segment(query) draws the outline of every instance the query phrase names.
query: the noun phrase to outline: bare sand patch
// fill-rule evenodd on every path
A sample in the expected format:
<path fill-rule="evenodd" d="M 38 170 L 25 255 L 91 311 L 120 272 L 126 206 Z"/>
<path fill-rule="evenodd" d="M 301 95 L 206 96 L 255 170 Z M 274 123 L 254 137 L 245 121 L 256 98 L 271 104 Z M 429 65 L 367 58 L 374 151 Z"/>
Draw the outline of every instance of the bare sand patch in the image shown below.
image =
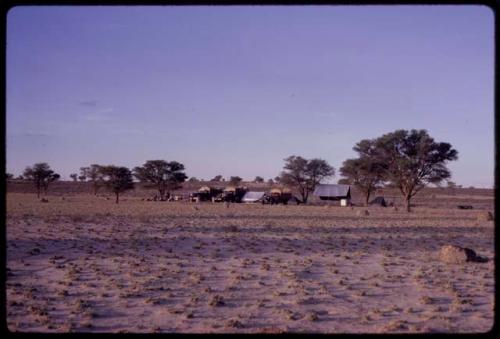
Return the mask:
<path fill-rule="evenodd" d="M 175 202 L 154 203 L 131 198 L 119 203 L 81 194 L 64 200 L 47 197 L 48 203 L 42 203 L 30 194 L 9 193 L 7 197 L 7 322 L 10 330 L 25 332 L 179 332 L 187 333 L 281 332 L 361 333 L 398 332 L 485 332 L 493 326 L 494 274 L 493 221 L 478 219 L 480 211 L 468 210 L 417 208 L 410 214 L 388 208 L 368 208 L 369 215 L 358 216 L 357 209 L 315 206 L 271 206 L 234 204 L 227 208 L 221 204 L 194 204 Z M 439 249 L 446 244 L 468 247 L 490 260 L 485 263 L 446 264 L 439 260 Z"/>

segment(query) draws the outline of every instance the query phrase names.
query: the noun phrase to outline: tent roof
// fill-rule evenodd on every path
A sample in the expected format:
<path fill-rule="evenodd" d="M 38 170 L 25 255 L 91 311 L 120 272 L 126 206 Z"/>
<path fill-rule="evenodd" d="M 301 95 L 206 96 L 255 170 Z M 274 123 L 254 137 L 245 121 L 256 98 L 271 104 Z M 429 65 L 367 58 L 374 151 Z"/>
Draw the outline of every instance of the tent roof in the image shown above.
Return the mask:
<path fill-rule="evenodd" d="M 384 197 L 380 196 L 378 196 L 375 198 L 370 202 L 368 203 L 371 204 L 386 205 L 386 203 Z"/>
<path fill-rule="evenodd" d="M 250 191 L 244 194 L 242 201 L 255 201 L 259 200 L 264 196 L 265 192 L 262 192 Z"/>
<path fill-rule="evenodd" d="M 316 188 L 313 193 L 314 196 L 335 197 L 345 197 L 349 195 L 350 187 L 349 185 L 329 184 L 320 184 L 316 186 Z"/>

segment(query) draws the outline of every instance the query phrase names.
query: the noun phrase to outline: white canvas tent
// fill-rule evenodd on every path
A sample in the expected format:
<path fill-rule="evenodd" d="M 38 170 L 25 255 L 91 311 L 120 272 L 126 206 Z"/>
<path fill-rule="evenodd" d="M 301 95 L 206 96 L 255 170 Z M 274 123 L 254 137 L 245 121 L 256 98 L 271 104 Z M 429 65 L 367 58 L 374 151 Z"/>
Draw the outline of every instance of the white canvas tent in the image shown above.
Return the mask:
<path fill-rule="evenodd" d="M 242 201 L 247 203 L 258 202 L 264 197 L 265 192 L 261 192 L 249 191 L 243 196 Z"/>

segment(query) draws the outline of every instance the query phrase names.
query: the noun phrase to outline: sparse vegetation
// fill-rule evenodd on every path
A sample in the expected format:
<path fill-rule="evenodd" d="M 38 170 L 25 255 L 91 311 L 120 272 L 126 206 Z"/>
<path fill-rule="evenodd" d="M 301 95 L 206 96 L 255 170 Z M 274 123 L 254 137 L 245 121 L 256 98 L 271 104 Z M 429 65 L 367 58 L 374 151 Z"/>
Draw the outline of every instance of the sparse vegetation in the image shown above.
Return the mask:
<path fill-rule="evenodd" d="M 103 175 L 104 186 L 115 194 L 116 198 L 115 202 L 118 204 L 119 202 L 119 194 L 134 188 L 134 184 L 132 178 L 132 173 L 128 168 L 124 167 L 119 167 L 111 165 L 100 168 Z"/>
<path fill-rule="evenodd" d="M 215 182 L 225 181 L 224 180 L 222 175 L 216 175 L 215 177 L 210 180 L 210 181 Z"/>
<path fill-rule="evenodd" d="M 350 209 L 340 207 L 304 206 L 276 207 L 257 205 L 234 204 L 229 212 L 222 204 L 195 204 L 183 201 L 154 205 L 141 199 L 142 186 L 127 195 L 127 204 L 118 204 L 83 192 L 85 185 L 58 182 L 54 184 L 81 187 L 82 193 L 56 199 L 49 196 L 50 204 L 40 204 L 33 194 L 7 192 L 7 323 L 22 322 L 21 330 L 64 331 L 62 317 L 75 324 L 74 331 L 139 331 L 135 321 L 149 321 L 140 331 L 147 332 L 157 326 L 167 333 L 172 330 L 171 323 L 177 322 L 177 331 L 183 332 L 193 328 L 208 328 L 214 331 L 262 332 L 264 325 L 257 320 L 266 314 L 265 326 L 316 331 L 321 328 L 353 330 L 343 320 L 347 314 L 358 320 L 356 330 L 409 332 L 414 328 L 427 329 L 420 323 L 431 317 L 431 322 L 440 326 L 448 323 L 456 328 L 485 329 L 491 323 L 494 291 L 494 224 L 490 221 L 477 221 L 478 210 L 457 211 L 448 207 L 436 208 L 430 200 L 410 214 L 396 214 L 391 210 L 369 208 L 370 213 L 360 218 Z M 491 260 L 484 263 L 470 263 L 457 267 L 434 261 L 437 255 L 435 251 L 445 239 L 458 239 Z M 242 328 L 225 326 L 229 319 L 235 319 L 244 324 Z M 484 208 L 493 209 L 493 195 L 488 193 Z M 29 306 L 38 307 L 48 313 L 43 315 L 27 311 Z M 115 320 L 113 328 L 107 325 L 108 314 Z M 360 306 L 368 312 L 366 318 L 359 311 Z M 33 272 L 29 279 L 22 271 Z M 439 313 L 446 315 L 446 320 L 439 319 Z M 245 314 L 236 316 L 243 308 Z M 452 207 L 453 201 L 444 200 Z M 93 327 L 82 327 L 86 322 Z M 396 322 L 410 320 L 409 324 Z"/>
<path fill-rule="evenodd" d="M 229 180 L 229 184 L 234 186 L 238 186 L 243 179 L 241 177 L 237 176 L 231 176 Z"/>
<path fill-rule="evenodd" d="M 36 188 L 37 194 L 38 199 L 42 190 L 46 194 L 50 183 L 55 181 L 59 179 L 60 175 L 54 172 L 47 163 L 36 163 L 31 167 L 27 167 L 23 173 L 23 176 L 25 179 L 33 181 Z"/>
<path fill-rule="evenodd" d="M 80 176 L 81 178 L 85 178 L 92 182 L 93 190 L 93 195 L 97 195 L 99 189 L 103 186 L 104 182 L 104 179 L 103 166 L 96 164 L 92 164 L 88 167 L 81 167 L 80 170 Z"/>

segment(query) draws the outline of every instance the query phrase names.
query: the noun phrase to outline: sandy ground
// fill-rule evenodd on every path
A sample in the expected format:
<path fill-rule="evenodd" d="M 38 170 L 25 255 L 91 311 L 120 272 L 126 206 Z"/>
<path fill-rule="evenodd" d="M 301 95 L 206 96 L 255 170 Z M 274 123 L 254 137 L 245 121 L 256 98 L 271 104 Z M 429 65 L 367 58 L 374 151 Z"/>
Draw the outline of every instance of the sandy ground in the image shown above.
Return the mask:
<path fill-rule="evenodd" d="M 292 206 L 235 205 L 153 202 L 128 199 L 119 203 L 82 194 L 65 198 L 48 196 L 49 203 L 42 203 L 32 194 L 8 193 L 7 199 L 6 235 L 7 239 L 7 324 L 10 331 L 33 332 L 296 332 L 349 333 L 412 332 L 486 332 L 492 327 L 494 314 L 494 223 L 477 217 L 485 211 L 446 209 L 417 209 L 409 214 L 389 208 L 368 208 L 369 216 L 358 216 L 359 208 Z M 490 259 L 488 263 L 445 264 L 438 260 L 438 250 L 445 244 L 465 246 Z"/>

